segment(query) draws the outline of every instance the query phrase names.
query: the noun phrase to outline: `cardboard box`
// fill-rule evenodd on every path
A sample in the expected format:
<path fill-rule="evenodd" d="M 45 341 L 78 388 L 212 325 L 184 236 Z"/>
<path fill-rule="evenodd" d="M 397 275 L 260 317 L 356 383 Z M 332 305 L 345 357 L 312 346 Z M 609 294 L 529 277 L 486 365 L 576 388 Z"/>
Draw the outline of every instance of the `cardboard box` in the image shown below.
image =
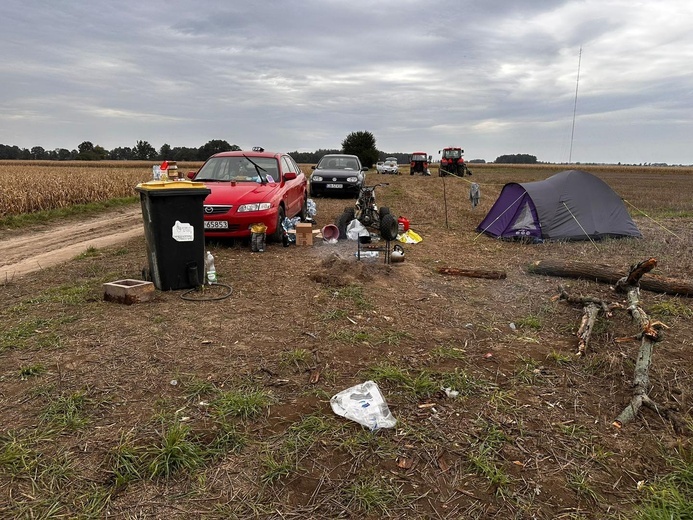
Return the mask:
<path fill-rule="evenodd" d="M 296 226 L 296 246 L 313 246 L 313 232 L 311 223 L 297 223 Z"/>

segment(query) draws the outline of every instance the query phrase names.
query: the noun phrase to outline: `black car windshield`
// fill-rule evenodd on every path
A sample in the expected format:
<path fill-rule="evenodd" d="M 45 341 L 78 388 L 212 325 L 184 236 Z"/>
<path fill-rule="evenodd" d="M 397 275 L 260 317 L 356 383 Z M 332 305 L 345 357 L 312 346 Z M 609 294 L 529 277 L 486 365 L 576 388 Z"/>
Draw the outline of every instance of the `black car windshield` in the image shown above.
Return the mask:
<path fill-rule="evenodd" d="M 224 181 L 247 182 L 263 182 L 253 162 L 263 170 L 260 172 L 266 174 L 268 182 L 275 182 L 279 181 L 278 168 L 277 160 L 272 157 L 259 157 L 249 156 L 250 160 L 240 156 L 232 157 L 215 157 L 208 160 L 200 170 L 194 180 L 201 181 Z"/>
<path fill-rule="evenodd" d="M 346 157 L 335 156 L 331 157 L 323 157 L 317 165 L 317 169 L 342 170 L 360 170 L 359 164 L 356 158 L 352 157 Z"/>

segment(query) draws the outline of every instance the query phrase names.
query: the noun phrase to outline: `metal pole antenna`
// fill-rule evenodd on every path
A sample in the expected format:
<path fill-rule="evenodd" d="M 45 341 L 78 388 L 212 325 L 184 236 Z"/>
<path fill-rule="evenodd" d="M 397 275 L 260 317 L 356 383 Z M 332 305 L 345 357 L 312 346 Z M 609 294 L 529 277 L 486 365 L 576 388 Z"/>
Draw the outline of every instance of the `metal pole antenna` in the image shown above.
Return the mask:
<path fill-rule="evenodd" d="M 581 59 L 582 47 L 580 47 L 579 54 L 578 68 L 575 93 L 574 107 L 572 123 L 571 138 L 570 145 L 569 160 L 569 164 L 572 164 L 572 155 L 573 143 L 575 124 L 576 112 L 578 93 Z"/>

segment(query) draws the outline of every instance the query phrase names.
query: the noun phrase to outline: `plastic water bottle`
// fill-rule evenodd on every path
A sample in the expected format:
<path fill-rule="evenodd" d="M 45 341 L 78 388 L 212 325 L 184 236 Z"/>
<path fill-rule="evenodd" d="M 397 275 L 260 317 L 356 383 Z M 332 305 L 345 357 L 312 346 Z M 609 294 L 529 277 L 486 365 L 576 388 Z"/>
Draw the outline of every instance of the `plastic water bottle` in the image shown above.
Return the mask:
<path fill-rule="evenodd" d="M 206 270 L 207 280 L 210 285 L 216 283 L 217 281 L 216 271 L 214 263 L 214 258 L 211 252 L 207 251 L 205 262 L 205 266 Z"/>

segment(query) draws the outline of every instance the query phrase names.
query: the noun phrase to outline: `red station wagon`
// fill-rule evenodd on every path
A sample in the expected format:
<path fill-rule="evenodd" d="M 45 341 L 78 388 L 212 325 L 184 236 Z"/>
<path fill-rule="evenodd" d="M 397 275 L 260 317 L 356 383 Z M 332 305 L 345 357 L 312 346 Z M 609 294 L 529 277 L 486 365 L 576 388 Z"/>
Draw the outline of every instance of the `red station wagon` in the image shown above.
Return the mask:
<path fill-rule="evenodd" d="M 221 152 L 209 158 L 197 173 L 192 172 L 187 176 L 195 181 L 202 182 L 212 191 L 204 200 L 204 218 L 205 238 L 233 238 L 250 237 L 253 224 L 261 223 L 265 225 L 268 238 L 275 241 L 281 241 L 284 231 L 282 225 L 284 218 L 300 215 L 303 221 L 307 216 L 307 179 L 293 159 L 288 154 L 265 152 L 261 147 L 249 151 Z"/>

